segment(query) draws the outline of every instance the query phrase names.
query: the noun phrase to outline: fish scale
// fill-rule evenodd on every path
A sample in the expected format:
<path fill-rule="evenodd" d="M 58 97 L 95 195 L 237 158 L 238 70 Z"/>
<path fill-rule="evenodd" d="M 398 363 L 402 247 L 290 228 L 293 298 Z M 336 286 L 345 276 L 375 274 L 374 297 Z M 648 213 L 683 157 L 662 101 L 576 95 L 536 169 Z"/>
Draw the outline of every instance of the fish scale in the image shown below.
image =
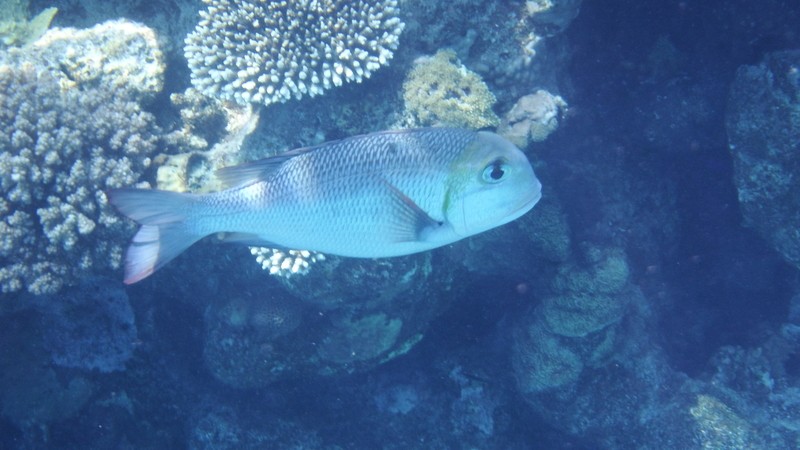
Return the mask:
<path fill-rule="evenodd" d="M 148 276 L 202 237 L 219 232 L 230 232 L 229 240 L 275 247 L 310 250 L 350 257 L 391 257 L 432 249 L 503 224 L 527 212 L 541 197 L 541 186 L 524 154 L 508 141 L 492 133 L 450 128 L 431 128 L 373 133 L 291 151 L 282 155 L 220 170 L 221 178 L 235 186 L 220 192 L 200 195 L 148 190 L 123 189 L 109 192 L 109 199 L 120 211 L 142 225 L 126 254 L 126 283 L 136 282 Z"/>

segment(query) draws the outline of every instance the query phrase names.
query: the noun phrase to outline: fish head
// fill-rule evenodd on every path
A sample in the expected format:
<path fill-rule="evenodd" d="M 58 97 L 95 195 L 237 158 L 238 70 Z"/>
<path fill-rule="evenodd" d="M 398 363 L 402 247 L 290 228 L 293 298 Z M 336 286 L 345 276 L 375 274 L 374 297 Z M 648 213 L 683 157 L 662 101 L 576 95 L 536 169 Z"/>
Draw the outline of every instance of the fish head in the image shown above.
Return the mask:
<path fill-rule="evenodd" d="M 477 133 L 476 139 L 467 146 L 452 168 L 452 172 L 448 182 L 448 192 L 444 213 L 454 232 L 461 237 L 470 236 L 515 220 L 530 210 L 541 198 L 541 184 L 525 154 L 511 142 L 494 133 L 484 131 Z"/>

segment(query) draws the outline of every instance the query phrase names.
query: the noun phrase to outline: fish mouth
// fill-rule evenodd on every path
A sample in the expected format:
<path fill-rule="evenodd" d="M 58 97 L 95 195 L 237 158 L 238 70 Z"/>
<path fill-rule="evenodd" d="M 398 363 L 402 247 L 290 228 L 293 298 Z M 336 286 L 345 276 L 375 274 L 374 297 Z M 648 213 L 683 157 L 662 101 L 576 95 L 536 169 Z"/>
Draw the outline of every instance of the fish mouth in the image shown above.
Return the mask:
<path fill-rule="evenodd" d="M 533 196 L 523 202 L 516 208 L 512 211 L 511 215 L 522 215 L 533 207 L 541 199 L 542 195 L 541 190 L 538 190 Z"/>

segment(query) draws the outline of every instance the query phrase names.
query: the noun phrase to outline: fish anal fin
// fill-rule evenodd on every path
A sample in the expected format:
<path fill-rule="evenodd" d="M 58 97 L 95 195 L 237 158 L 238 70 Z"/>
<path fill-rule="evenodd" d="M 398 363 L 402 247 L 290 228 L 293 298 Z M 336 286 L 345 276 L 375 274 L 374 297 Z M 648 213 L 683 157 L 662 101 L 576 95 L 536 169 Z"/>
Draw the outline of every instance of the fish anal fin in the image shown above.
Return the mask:
<path fill-rule="evenodd" d="M 282 249 L 282 246 L 266 240 L 256 234 L 251 233 L 231 232 L 225 232 L 218 235 L 220 240 L 225 243 L 239 244 L 244 245 L 258 247 L 266 247 L 276 249 Z"/>

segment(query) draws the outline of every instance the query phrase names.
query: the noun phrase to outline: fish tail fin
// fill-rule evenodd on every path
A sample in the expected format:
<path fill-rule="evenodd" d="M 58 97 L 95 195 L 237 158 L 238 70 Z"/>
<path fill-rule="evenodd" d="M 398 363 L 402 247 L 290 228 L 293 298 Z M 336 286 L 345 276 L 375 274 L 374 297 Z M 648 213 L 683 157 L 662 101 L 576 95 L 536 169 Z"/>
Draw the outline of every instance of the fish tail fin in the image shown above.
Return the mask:
<path fill-rule="evenodd" d="M 125 284 L 132 284 L 144 279 L 173 259 L 204 236 L 193 232 L 187 224 L 191 219 L 191 205 L 196 200 L 197 196 L 190 194 L 156 190 L 140 189 L 115 189 L 107 192 L 108 201 L 119 210 L 118 211 L 141 225 L 127 250 L 125 258 Z"/>

